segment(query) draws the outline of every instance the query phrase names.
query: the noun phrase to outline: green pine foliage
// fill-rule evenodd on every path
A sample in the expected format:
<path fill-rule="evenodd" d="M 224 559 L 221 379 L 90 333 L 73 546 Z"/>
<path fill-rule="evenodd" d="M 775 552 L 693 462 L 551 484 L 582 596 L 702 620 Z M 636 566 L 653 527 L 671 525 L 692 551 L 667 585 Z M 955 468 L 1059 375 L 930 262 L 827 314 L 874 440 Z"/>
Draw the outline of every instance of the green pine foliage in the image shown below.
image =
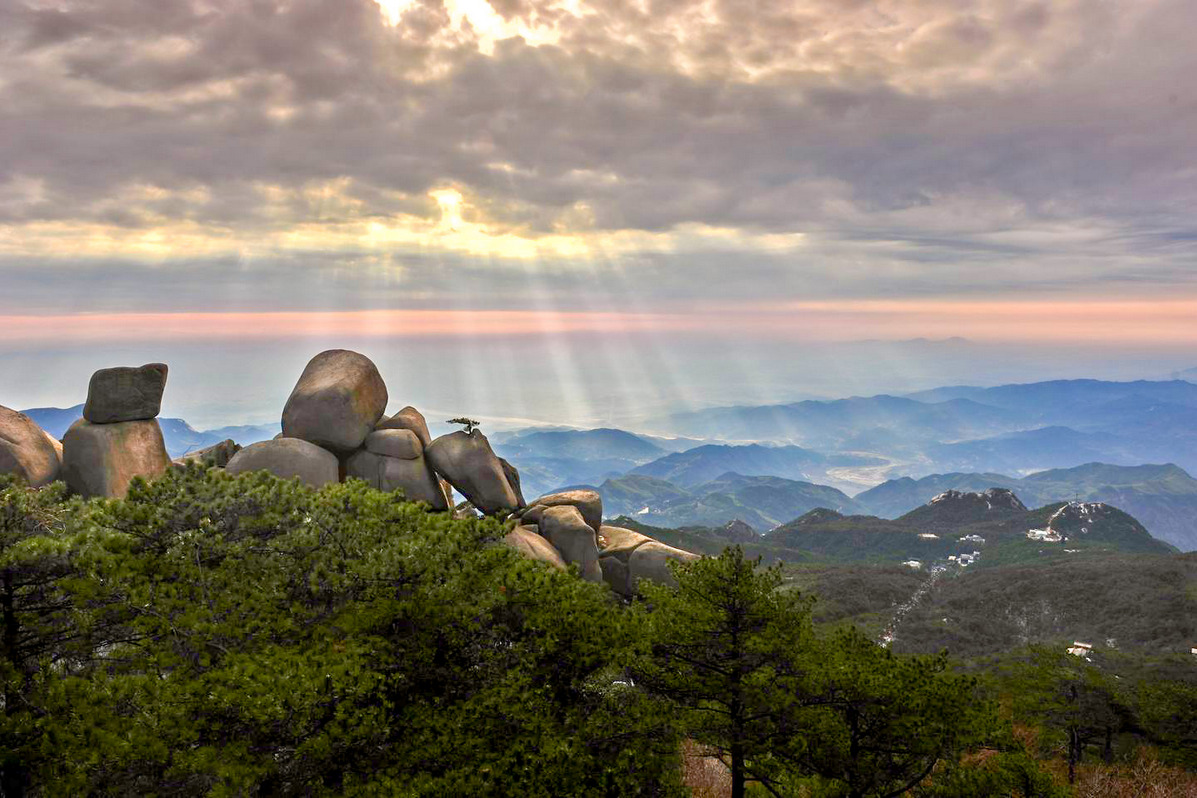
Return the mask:
<path fill-rule="evenodd" d="M 682 708 L 686 733 L 701 744 L 720 753 L 730 768 L 732 798 L 742 798 L 753 784 L 773 795 L 808 794 L 857 798 L 897 796 L 927 781 L 938 765 L 957 761 L 964 751 L 981 747 L 999 734 L 995 709 L 976 694 L 976 680 L 949 672 L 946 656 L 898 657 L 850 626 L 825 639 L 816 638 L 811 623 L 811 600 L 795 589 L 783 589 L 781 568 L 757 569 L 738 546 L 718 556 L 676 567 L 677 589 L 644 586 L 654 623 L 652 655 L 637 673 L 648 690 L 673 700 Z"/>
<path fill-rule="evenodd" d="M 12 486 L 3 491 L 5 573 L 53 574 L 52 600 L 31 577 L 12 595 L 20 647 L 5 647 L 4 775 L 8 794 L 219 795 L 347 794 L 352 795 L 667 795 L 676 791 L 678 742 L 669 711 L 619 677 L 645 636 L 636 615 L 619 611 L 605 590 L 525 560 L 496 544 L 504 529 L 495 520 L 452 520 L 355 481 L 314 490 L 262 474 L 235 477 L 194 467 L 133 488 L 126 500 L 55 505 L 62 495 Z"/>
<path fill-rule="evenodd" d="M 262 473 L 235 476 L 194 464 L 149 483 L 137 479 L 124 500 L 72 499 L 60 483 L 36 490 L 0 477 L 0 796 L 70 795 L 685 796 L 679 755 L 685 738 L 720 754 L 731 769 L 734 795 L 870 796 L 1057 795 L 1060 790 L 1039 762 L 1070 740 L 1073 761 L 1127 754 L 1127 740 L 1152 743 L 1166 762 L 1193 766 L 1196 665 L 1191 657 L 1147 663 L 1111 653 L 1092 667 L 1072 659 L 1023 657 L 958 674 L 944 655 L 902 655 L 875 645 L 873 623 L 922 576 L 906 568 L 763 568 L 738 547 L 675 568 L 676 587 L 644 585 L 644 600 L 625 604 L 604 588 L 523 558 L 499 542 L 508 527 L 493 519 L 451 519 L 355 480 L 316 490 Z M 1041 729 L 1039 749 L 1013 734 L 1017 723 Z"/>

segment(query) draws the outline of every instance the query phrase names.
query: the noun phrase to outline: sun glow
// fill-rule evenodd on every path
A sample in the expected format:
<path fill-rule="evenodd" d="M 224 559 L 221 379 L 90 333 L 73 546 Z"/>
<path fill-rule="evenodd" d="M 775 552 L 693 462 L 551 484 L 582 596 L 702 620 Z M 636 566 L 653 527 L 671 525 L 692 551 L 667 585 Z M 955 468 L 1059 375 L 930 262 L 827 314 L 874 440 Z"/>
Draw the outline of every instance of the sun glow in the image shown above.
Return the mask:
<path fill-rule="evenodd" d="M 488 55 L 493 53 L 496 41 L 520 36 L 530 45 L 553 44 L 561 39 L 557 24 L 535 24 L 522 18 L 506 19 L 501 15 L 485 0 L 445 0 L 445 8 L 450 18 L 450 30 L 458 32 L 471 32 L 476 36 L 479 50 Z M 401 25 L 404 14 L 416 4 L 415 0 L 375 0 L 380 7 L 384 20 L 392 27 Z M 549 11 L 563 11 L 576 16 L 582 16 L 580 4 L 574 0 L 554 4 Z"/>

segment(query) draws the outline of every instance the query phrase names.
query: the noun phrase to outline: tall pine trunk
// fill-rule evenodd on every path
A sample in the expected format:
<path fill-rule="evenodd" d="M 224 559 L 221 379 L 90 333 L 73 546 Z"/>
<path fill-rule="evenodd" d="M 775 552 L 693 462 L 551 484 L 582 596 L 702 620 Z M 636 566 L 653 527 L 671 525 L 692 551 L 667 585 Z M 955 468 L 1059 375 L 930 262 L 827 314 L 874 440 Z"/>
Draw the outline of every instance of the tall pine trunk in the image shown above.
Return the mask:
<path fill-rule="evenodd" d="M 731 794 L 732 798 L 744 798 L 745 792 L 745 780 L 743 746 L 737 741 L 732 743 L 731 748 L 731 767 L 732 787 Z"/>

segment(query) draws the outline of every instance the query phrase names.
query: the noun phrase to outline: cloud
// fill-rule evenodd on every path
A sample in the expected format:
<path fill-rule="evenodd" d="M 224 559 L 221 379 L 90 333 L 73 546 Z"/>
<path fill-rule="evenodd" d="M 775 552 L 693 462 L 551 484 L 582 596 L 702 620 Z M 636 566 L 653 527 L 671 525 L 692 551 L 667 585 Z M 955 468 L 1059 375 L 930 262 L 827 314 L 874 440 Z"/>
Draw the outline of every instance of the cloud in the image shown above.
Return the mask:
<path fill-rule="evenodd" d="M 39 296 L 52 310 L 54 295 L 37 284 L 49 274 L 95 286 L 90 302 L 192 306 L 177 293 L 198 269 L 229 303 L 290 307 L 326 302 L 372 307 L 378 282 L 405 286 L 382 294 L 406 305 L 452 301 L 464 282 L 474 283 L 473 301 L 563 303 L 603 281 L 599 295 L 662 304 L 788 291 L 794 297 L 1077 290 L 1091 292 L 1192 290 L 1197 192 L 1197 95 L 1191 81 L 1197 59 L 1187 35 L 1197 24 L 1197 7 L 1186 1 L 1098 2 L 743 0 L 466 1 L 258 0 L 16 0 L 0 8 L 0 275 L 10 288 L 0 310 Z M 345 287 L 318 294 L 330 273 Z M 58 303 L 90 301 L 64 288 Z"/>

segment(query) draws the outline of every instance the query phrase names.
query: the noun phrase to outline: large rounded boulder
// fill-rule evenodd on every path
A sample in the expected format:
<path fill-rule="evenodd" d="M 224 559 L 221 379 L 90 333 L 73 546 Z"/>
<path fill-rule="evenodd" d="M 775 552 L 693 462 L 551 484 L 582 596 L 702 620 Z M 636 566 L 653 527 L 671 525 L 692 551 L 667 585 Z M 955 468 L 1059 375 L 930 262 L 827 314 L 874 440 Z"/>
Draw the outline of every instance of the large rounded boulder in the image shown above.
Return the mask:
<path fill-rule="evenodd" d="M 683 563 L 698 559 L 700 555 L 673 547 L 658 541 L 653 540 L 635 548 L 630 555 L 627 562 L 629 592 L 634 591 L 638 582 L 644 580 L 659 584 L 676 586 L 677 582 L 668 563 L 672 561 Z"/>
<path fill-rule="evenodd" d="M 83 416 L 87 421 L 98 424 L 155 419 L 159 414 L 168 374 L 167 364 L 152 363 L 137 367 L 118 367 L 102 369 L 94 372 L 90 380 Z"/>
<path fill-rule="evenodd" d="M 601 495 L 596 491 L 588 489 L 575 489 L 546 495 L 534 500 L 521 514 L 522 522 L 532 524 L 538 523 L 544 512 L 550 507 L 569 506 L 576 507 L 586 522 L 597 534 L 600 530 L 603 514 Z"/>
<path fill-rule="evenodd" d="M 547 508 L 543 513 L 538 526 L 538 532 L 555 547 L 566 563 L 577 563 L 581 577 L 589 581 L 598 583 L 603 581 L 603 575 L 599 560 L 597 543 L 595 531 L 585 520 L 577 508 L 571 505 L 564 505 Z"/>
<path fill-rule="evenodd" d="M 432 440 L 425 417 L 415 408 L 411 406 L 406 406 L 393 416 L 380 419 L 375 428 L 379 430 L 408 430 L 416 434 L 423 446 L 428 446 Z"/>
<path fill-rule="evenodd" d="M 643 579 L 664 585 L 675 585 L 676 581 L 668 564 L 672 560 L 685 562 L 697 559 L 699 555 L 664 544 L 650 537 L 626 528 L 603 525 L 599 533 L 599 562 L 603 578 L 614 591 L 625 596 L 633 596 L 637 591 L 637 583 Z"/>
<path fill-rule="evenodd" d="M 412 431 L 404 429 L 385 429 L 373 432 L 366 437 L 365 444 L 365 450 L 379 455 L 407 460 L 422 459 L 424 447 L 417 435 Z"/>
<path fill-rule="evenodd" d="M 432 510 L 443 511 L 448 509 L 448 503 L 440 482 L 421 455 L 415 458 L 403 458 L 362 450 L 351 456 L 346 463 L 346 476 L 362 479 L 376 489 L 388 492 L 401 491 L 408 500 L 426 502 Z"/>
<path fill-rule="evenodd" d="M 15 474 L 34 487 L 41 487 L 59 478 L 61 464 L 60 446 L 31 419 L 25 414 L 0 406 L 0 473 Z"/>
<path fill-rule="evenodd" d="M 85 497 L 124 498 L 132 479 L 138 476 L 151 479 L 164 473 L 171 463 L 158 422 L 152 419 L 99 424 L 80 418 L 65 434 L 63 440 L 63 478 L 72 490 Z"/>
<path fill-rule="evenodd" d="M 298 478 L 311 487 L 318 488 L 330 483 L 339 482 L 339 461 L 334 454 L 308 441 L 296 438 L 283 437 L 253 444 L 242 449 L 233 456 L 226 466 L 227 473 L 236 474 L 264 470 L 284 479 Z"/>
<path fill-rule="evenodd" d="M 469 433 L 459 431 L 436 438 L 425 450 L 425 456 L 434 471 L 446 480 L 476 508 L 487 516 L 514 510 L 519 506 L 518 498 L 509 483 L 501 462 L 494 453 L 487 438 L 478 429 Z"/>
<path fill-rule="evenodd" d="M 517 526 L 503 538 L 503 542 L 525 557 L 546 563 L 555 569 L 564 571 L 567 567 L 559 552 L 544 538 L 531 528 L 526 526 Z"/>
<path fill-rule="evenodd" d="M 347 350 L 328 350 L 317 355 L 308 363 L 287 401 L 282 414 L 282 428 L 284 437 L 301 439 L 333 451 L 349 452 L 359 448 L 383 415 L 388 399 L 386 386 L 373 362 L 363 355 Z"/>

